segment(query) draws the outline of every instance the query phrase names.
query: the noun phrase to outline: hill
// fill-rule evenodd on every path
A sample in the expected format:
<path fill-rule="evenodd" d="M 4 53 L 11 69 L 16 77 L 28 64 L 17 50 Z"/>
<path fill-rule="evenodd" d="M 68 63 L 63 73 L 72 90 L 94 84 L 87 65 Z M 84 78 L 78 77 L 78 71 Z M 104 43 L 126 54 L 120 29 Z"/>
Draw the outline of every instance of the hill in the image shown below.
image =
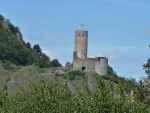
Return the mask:
<path fill-rule="evenodd" d="M 12 63 L 12 64 L 26 66 L 26 65 L 30 65 L 35 64 L 41 67 L 58 66 L 56 65 L 60 66 L 60 63 L 56 60 L 55 60 L 51 62 L 48 56 L 44 53 L 42 51 L 39 45 L 37 44 L 33 46 L 33 49 L 28 41 L 27 44 L 23 39 L 22 34 L 19 29 L 19 28 L 13 25 L 9 20 L 5 18 L 1 15 L 0 16 L 0 61 L 2 61 L 2 63 L 8 64 L 8 65 Z"/>
<path fill-rule="evenodd" d="M 100 76 L 95 73 L 86 73 L 75 71 L 65 72 L 61 74 L 56 74 L 57 69 L 54 71 L 47 69 L 41 68 L 34 66 L 26 66 L 13 72 L 9 73 L 11 71 L 0 71 L 0 72 L 4 74 L 0 76 L 0 83 L 1 89 L 0 98 L 0 112 L 14 113 L 18 112 L 25 113 L 45 113 L 49 112 L 54 113 L 72 113 L 76 112 L 87 113 L 150 113 L 149 106 L 145 104 L 140 100 L 141 96 L 138 84 L 130 80 L 127 80 L 120 77 L 114 75 Z"/>

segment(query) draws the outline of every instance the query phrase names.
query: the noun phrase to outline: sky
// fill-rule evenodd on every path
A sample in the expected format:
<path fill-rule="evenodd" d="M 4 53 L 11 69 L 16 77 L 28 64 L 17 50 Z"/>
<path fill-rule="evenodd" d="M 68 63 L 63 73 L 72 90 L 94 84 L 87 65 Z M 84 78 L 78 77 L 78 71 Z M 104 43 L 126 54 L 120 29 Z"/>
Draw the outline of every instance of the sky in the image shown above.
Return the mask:
<path fill-rule="evenodd" d="M 148 0 L 0 0 L 0 14 L 4 15 L 7 18 L 13 23 L 20 28 L 23 34 L 25 42 L 29 42 L 28 41 L 32 44 L 40 44 L 40 45 L 44 52 L 52 58 L 58 58 L 62 64 L 65 64 L 67 61 L 72 62 L 72 57 L 74 46 L 74 31 L 76 30 L 76 26 L 81 24 L 85 24 L 89 32 L 89 57 L 101 56 L 105 56 L 109 58 L 109 63 L 118 74 L 118 75 L 123 76 L 129 78 L 142 79 L 146 76 L 142 66 L 146 61 L 149 57 L 150 53 L 148 46 L 150 43 L 150 1 Z"/>

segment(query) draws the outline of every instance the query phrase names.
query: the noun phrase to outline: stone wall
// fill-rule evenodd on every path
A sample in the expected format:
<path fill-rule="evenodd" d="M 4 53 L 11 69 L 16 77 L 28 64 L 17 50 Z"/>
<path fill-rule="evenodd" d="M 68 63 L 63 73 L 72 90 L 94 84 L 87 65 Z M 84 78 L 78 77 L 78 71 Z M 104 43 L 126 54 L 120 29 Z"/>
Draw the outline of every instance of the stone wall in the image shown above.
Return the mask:
<path fill-rule="evenodd" d="M 99 58 L 92 58 L 82 59 L 78 59 L 78 58 L 74 60 L 73 67 L 74 70 L 76 70 L 88 72 L 95 72 L 99 74 L 100 75 L 106 75 L 108 72 L 108 59 L 104 57 L 100 57 L 102 58 L 97 59 Z"/>
<path fill-rule="evenodd" d="M 85 59 L 87 58 L 87 53 L 88 49 L 87 51 L 88 47 L 88 31 L 76 31 L 75 34 L 75 51 L 78 58 Z"/>
<path fill-rule="evenodd" d="M 101 58 L 98 58 L 95 64 L 95 70 L 98 74 L 103 75 L 107 75 L 108 71 L 108 59 L 104 57 L 99 57 Z"/>

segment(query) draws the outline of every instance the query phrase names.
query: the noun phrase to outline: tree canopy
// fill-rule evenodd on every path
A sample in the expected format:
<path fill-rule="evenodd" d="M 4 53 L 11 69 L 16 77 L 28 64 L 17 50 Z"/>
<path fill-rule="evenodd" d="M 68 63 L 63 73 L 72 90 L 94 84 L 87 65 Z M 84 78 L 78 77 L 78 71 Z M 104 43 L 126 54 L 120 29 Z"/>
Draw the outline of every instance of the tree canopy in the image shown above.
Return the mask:
<path fill-rule="evenodd" d="M 3 22 L 9 26 L 8 27 L 6 30 L 6 27 L 2 26 L 0 26 L 0 61 L 4 62 L 2 63 L 8 62 L 12 63 L 16 65 L 21 65 L 25 66 L 26 65 L 30 65 L 35 64 L 41 67 L 46 67 L 55 66 L 53 67 L 61 66 L 58 60 L 54 60 L 51 62 L 49 57 L 44 53 L 39 45 L 40 44 L 35 44 L 32 49 L 30 42 L 26 43 L 22 38 L 22 35 L 18 27 L 15 26 L 9 21 L 6 23 L 5 19 L 1 14 L 0 16 L 0 20 L 3 20 L 1 21 L 0 22 L 3 23 Z M 19 36 L 17 35 L 18 33 L 19 35 Z"/>

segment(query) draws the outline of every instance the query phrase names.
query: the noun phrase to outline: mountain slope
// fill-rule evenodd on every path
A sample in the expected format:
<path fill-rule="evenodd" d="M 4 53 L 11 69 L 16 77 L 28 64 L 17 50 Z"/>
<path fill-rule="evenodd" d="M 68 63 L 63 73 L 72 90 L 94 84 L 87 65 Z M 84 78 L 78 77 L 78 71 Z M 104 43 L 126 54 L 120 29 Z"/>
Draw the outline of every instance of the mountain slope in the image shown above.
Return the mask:
<path fill-rule="evenodd" d="M 15 26 L 9 21 L 2 16 L 0 14 L 0 61 L 2 61 L 4 63 L 12 63 L 16 65 L 24 65 L 22 66 L 34 64 L 41 66 L 39 67 L 46 67 L 53 66 L 53 63 L 54 65 L 54 66 L 61 66 L 59 62 L 56 64 L 54 64 L 55 63 L 56 60 L 54 60 L 54 62 L 50 62 L 50 60 L 48 56 L 42 52 L 42 51 L 39 45 L 37 44 L 32 47 L 34 48 L 32 48 L 30 43 L 26 43 L 23 39 L 22 35 L 18 27 Z"/>

